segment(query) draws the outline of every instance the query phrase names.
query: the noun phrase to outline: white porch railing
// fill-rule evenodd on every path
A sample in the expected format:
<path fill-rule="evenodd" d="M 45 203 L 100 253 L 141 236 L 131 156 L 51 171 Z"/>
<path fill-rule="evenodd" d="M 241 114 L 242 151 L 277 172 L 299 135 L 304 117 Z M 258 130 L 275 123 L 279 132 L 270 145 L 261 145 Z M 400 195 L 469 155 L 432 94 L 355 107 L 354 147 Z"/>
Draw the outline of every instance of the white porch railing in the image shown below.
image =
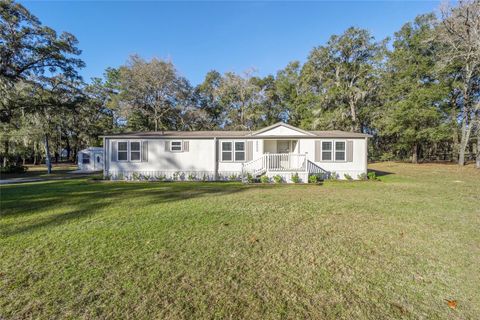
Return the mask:
<path fill-rule="evenodd" d="M 268 171 L 269 172 L 285 171 L 306 172 L 307 168 L 307 161 L 306 154 L 295 154 L 291 153 L 285 154 L 265 154 L 258 158 L 243 164 L 243 173 L 249 173 L 253 175 L 259 175 L 264 173 Z"/>

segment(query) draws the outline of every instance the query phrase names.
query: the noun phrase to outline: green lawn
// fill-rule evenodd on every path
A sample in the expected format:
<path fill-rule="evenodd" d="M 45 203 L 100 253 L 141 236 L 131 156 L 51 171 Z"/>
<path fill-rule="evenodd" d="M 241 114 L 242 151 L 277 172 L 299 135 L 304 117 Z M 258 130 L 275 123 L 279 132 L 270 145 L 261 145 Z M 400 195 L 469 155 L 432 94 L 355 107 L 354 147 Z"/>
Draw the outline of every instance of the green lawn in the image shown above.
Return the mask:
<path fill-rule="evenodd" d="M 1 186 L 0 247 L 0 319 L 97 318 L 158 318 L 258 318 L 387 319 L 391 318 L 432 319 L 478 319 L 480 312 L 480 171 L 470 167 L 462 168 L 452 165 L 418 165 L 382 163 L 370 167 L 386 173 L 380 182 L 327 182 L 323 185 L 246 186 L 234 183 L 149 183 L 97 182 L 86 179 L 77 179 Z M 457 309 L 449 309 L 446 299 L 458 301 Z"/>
<path fill-rule="evenodd" d="M 78 170 L 78 167 L 76 165 L 69 163 L 63 163 L 59 164 L 52 164 L 52 173 L 48 175 L 46 165 L 27 165 L 28 170 L 23 173 L 17 173 L 1 174 L 0 179 L 4 179 L 6 180 L 20 178 L 51 178 L 68 177 L 72 177 L 72 175 L 68 173 L 75 170 Z"/>

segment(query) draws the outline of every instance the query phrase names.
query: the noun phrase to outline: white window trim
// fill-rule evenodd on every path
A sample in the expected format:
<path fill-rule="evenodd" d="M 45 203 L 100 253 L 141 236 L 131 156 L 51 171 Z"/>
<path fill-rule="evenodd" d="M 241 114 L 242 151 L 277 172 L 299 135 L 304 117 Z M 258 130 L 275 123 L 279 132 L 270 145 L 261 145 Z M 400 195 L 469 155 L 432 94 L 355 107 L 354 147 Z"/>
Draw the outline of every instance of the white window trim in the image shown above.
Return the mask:
<path fill-rule="evenodd" d="M 322 163 L 323 162 L 333 162 L 334 160 L 334 144 L 333 140 L 321 140 L 320 145 L 320 150 L 321 154 L 320 154 Z M 331 144 L 331 149 L 326 151 L 324 151 L 323 147 L 323 143 L 325 142 L 330 142 Z M 323 157 L 323 153 L 327 151 L 331 153 L 331 157 L 329 160 L 325 160 Z"/>
<path fill-rule="evenodd" d="M 120 140 L 122 141 L 117 141 L 117 161 L 120 162 L 134 162 L 132 163 L 142 162 L 142 141 L 140 140 Z M 140 146 L 139 152 L 140 154 L 139 160 L 131 160 L 131 143 L 133 142 L 138 142 Z M 128 143 L 127 144 L 127 149 L 126 151 L 120 150 L 118 144 L 124 142 Z M 119 157 L 119 153 L 121 152 L 126 152 L 127 154 L 127 159 L 125 160 L 120 160 Z M 133 151 L 136 152 L 138 151 Z"/>
<path fill-rule="evenodd" d="M 122 141 L 117 141 L 117 161 L 120 162 L 129 162 L 129 141 L 127 140 L 120 140 Z M 119 153 L 122 152 L 126 152 L 127 154 L 127 156 L 126 160 L 120 160 Z M 120 150 L 119 147 L 119 143 L 123 143 L 124 141 L 127 145 L 127 150 Z"/>
<path fill-rule="evenodd" d="M 234 142 L 232 141 L 220 141 L 221 150 L 220 153 L 220 162 L 234 162 Z M 231 160 L 223 160 L 223 155 L 224 151 L 223 148 L 223 143 L 231 143 L 231 150 L 227 150 L 224 152 L 230 152 L 231 156 Z"/>
<path fill-rule="evenodd" d="M 334 153 L 333 157 L 335 162 L 348 162 L 346 161 L 347 153 L 347 144 L 346 140 L 334 140 L 333 149 L 334 149 Z M 344 155 L 344 159 L 342 160 L 337 160 L 336 157 L 336 151 L 337 153 L 336 147 L 336 143 L 338 142 L 342 142 L 344 143 L 344 147 L 343 151 Z"/>
<path fill-rule="evenodd" d="M 183 141 L 181 140 L 172 140 L 168 142 L 170 143 L 170 151 L 176 153 L 184 152 L 183 151 Z M 173 143 L 179 142 L 180 144 L 180 150 L 173 150 Z"/>
<path fill-rule="evenodd" d="M 246 162 L 246 149 L 247 145 L 245 140 L 223 140 L 221 141 L 220 142 L 220 162 L 235 163 L 242 163 Z M 244 145 L 244 149 L 238 152 L 243 152 L 244 154 L 244 160 L 236 160 L 235 154 L 236 152 L 235 143 L 239 143 L 237 142 L 242 142 Z M 230 152 L 231 154 L 232 160 L 223 160 L 223 151 L 224 153 L 223 147 L 223 143 L 231 143 L 232 149 L 233 150 L 228 150 L 224 152 Z"/>
<path fill-rule="evenodd" d="M 246 146 L 246 141 L 243 140 L 239 141 L 238 140 L 233 142 L 233 158 L 234 162 L 237 162 L 242 163 L 246 161 L 246 150 L 247 144 Z M 244 146 L 242 151 L 241 149 L 239 152 L 243 152 L 244 154 L 244 160 L 241 160 L 237 161 L 236 158 L 236 152 L 237 152 L 234 144 L 238 142 L 242 142 Z"/>
<path fill-rule="evenodd" d="M 134 163 L 138 162 L 142 162 L 142 145 L 141 141 L 133 140 L 129 140 L 128 145 L 128 158 L 129 162 L 134 162 Z M 131 160 L 131 155 L 132 151 L 131 149 L 131 145 L 132 141 L 133 143 L 138 142 L 140 147 L 139 148 L 138 153 L 139 151 L 139 160 Z M 137 151 L 133 151 L 136 152 L 138 152 Z"/>
<path fill-rule="evenodd" d="M 330 162 L 330 163 L 334 162 L 341 163 L 347 162 L 347 149 L 346 151 L 347 145 L 347 141 L 342 139 L 328 140 L 323 139 L 325 140 L 321 140 L 321 162 Z M 323 157 L 323 151 L 324 153 L 323 146 L 323 142 L 331 142 L 332 146 L 331 150 L 328 151 L 331 152 L 331 159 L 329 160 L 324 160 Z M 344 155 L 344 159 L 342 160 L 337 160 L 336 157 L 336 143 L 338 142 L 343 142 L 345 147 L 343 151 Z"/>

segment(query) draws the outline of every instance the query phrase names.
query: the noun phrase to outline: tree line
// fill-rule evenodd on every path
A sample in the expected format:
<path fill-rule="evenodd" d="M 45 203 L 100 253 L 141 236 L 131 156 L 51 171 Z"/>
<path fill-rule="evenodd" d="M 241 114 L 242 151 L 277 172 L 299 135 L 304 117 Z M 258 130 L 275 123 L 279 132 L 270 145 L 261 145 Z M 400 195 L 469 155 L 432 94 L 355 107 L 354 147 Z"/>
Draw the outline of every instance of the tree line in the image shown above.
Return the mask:
<path fill-rule="evenodd" d="M 293 61 L 273 75 L 259 77 L 253 69 L 242 73 L 209 71 L 200 85 L 194 86 L 182 76 L 171 61 L 155 58 L 148 60 L 134 54 L 120 67 L 107 69 L 103 75 L 86 83 L 78 74 L 84 66 L 76 37 L 69 33 L 59 33 L 43 24 L 21 4 L 9 0 L 0 2 L 0 107 L 1 135 L 0 151 L 4 166 L 14 163 L 46 163 L 48 167 L 62 156 L 74 161 L 78 151 L 86 146 L 101 145 L 100 136 L 106 133 L 136 131 L 187 130 L 254 130 L 281 121 L 309 130 L 343 130 L 373 134 L 369 155 L 371 160 L 454 161 L 461 165 L 474 158 L 480 168 L 480 4 L 479 0 L 459 1 L 455 6 L 443 5 L 438 16 L 432 13 L 421 15 L 408 22 L 389 39 L 376 40 L 368 30 L 352 27 L 339 35 L 334 35 L 324 44 L 312 49 L 305 62 Z"/>

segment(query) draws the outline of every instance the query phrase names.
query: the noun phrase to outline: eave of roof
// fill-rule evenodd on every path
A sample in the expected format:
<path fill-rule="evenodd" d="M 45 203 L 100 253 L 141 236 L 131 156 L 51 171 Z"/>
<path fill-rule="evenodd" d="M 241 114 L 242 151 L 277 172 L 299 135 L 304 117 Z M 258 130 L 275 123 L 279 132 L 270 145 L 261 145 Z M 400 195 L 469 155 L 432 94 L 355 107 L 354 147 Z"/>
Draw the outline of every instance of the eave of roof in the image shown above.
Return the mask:
<path fill-rule="evenodd" d="M 108 138 L 145 138 L 184 139 L 186 138 L 191 139 L 202 139 L 225 138 L 237 138 L 260 139 L 304 139 L 327 138 L 361 138 L 372 137 L 371 135 L 360 133 L 341 131 L 307 131 L 312 135 L 284 135 L 286 136 L 268 135 L 257 136 L 251 135 L 251 131 L 165 131 L 163 132 L 138 132 L 117 134 L 105 135 L 101 137 Z"/>

